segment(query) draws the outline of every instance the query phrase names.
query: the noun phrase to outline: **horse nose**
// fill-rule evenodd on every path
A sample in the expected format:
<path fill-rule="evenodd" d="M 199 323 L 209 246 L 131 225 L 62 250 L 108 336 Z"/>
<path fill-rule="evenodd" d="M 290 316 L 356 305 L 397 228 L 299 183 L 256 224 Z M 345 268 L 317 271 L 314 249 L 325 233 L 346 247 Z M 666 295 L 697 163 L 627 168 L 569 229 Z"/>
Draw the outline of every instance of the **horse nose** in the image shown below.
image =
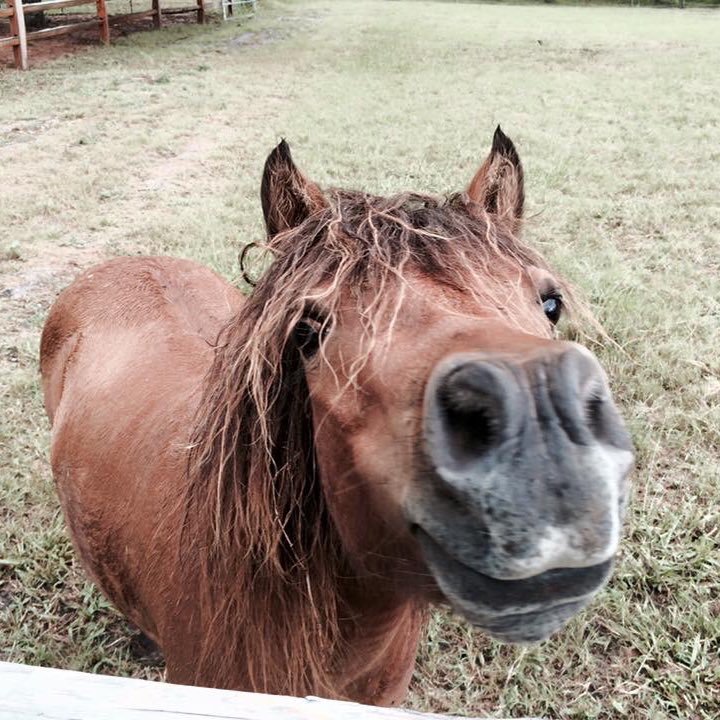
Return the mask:
<path fill-rule="evenodd" d="M 418 483 L 418 499 L 412 506 L 412 521 L 438 541 L 466 565 L 497 579 L 526 578 L 554 568 L 587 567 L 608 561 L 618 546 L 620 520 L 626 497 L 626 480 L 633 458 L 631 442 L 613 402 L 603 370 L 593 355 L 581 346 L 557 341 L 510 354 L 464 353 L 445 357 L 433 370 L 425 390 L 423 447 L 431 472 Z"/>
<path fill-rule="evenodd" d="M 448 358 L 435 372 L 428 389 L 426 409 L 426 437 L 435 460 L 447 468 L 465 468 L 487 459 L 507 442 L 527 433 L 527 426 L 530 422 L 544 435 L 555 435 L 560 428 L 565 438 L 578 445 L 590 445 L 599 441 L 614 443 L 616 430 L 624 434 L 611 398 L 604 372 L 592 353 L 574 343 L 558 343 L 555 349 L 520 361 L 508 358 L 478 357 Z M 618 445 L 624 445 L 621 437 L 617 437 Z"/>

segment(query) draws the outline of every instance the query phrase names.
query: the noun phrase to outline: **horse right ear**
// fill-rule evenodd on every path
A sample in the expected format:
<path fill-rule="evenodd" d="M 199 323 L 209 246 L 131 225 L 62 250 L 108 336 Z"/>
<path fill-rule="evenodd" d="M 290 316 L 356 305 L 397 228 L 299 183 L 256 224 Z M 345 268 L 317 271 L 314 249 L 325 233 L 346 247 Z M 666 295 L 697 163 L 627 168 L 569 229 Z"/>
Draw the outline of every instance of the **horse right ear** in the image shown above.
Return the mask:
<path fill-rule="evenodd" d="M 261 185 L 261 199 L 268 237 L 272 238 L 279 233 L 299 226 L 307 217 L 327 206 L 326 202 L 319 187 L 304 176 L 293 162 L 289 146 L 284 139 L 273 150 L 266 160 Z"/>
<path fill-rule="evenodd" d="M 469 197 L 487 212 L 508 223 L 513 232 L 518 232 L 522 221 L 524 202 L 524 182 L 522 165 L 514 145 L 498 126 L 494 134 L 490 153 L 471 181 L 467 191 Z"/>

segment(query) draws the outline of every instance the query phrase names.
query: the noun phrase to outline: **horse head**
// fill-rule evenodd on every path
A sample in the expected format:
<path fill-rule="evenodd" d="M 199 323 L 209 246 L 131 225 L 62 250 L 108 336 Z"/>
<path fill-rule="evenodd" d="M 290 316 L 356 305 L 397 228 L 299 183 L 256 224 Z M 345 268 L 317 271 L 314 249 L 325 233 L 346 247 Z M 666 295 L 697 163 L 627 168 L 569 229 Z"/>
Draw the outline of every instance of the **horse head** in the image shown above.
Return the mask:
<path fill-rule="evenodd" d="M 322 190 L 296 167 L 284 140 L 266 159 L 261 194 L 272 261 L 222 338 L 192 445 L 190 496 L 209 530 L 207 546 L 228 577 L 265 577 L 269 595 L 283 608 L 272 615 L 236 600 L 269 632 L 288 639 L 294 626 L 315 627 L 317 636 L 333 633 L 344 610 L 338 603 L 319 600 L 334 595 L 340 577 L 373 593 L 421 602 L 446 601 L 470 621 L 501 641 L 526 642 L 544 639 L 590 601 L 608 579 L 618 545 L 633 449 L 599 362 L 586 347 L 559 339 L 555 326 L 564 312 L 572 310 L 572 291 L 539 254 L 519 240 L 524 202 L 523 171 L 514 145 L 498 128 L 489 155 L 464 192 L 442 198 L 410 192 L 387 197 L 336 189 Z"/>

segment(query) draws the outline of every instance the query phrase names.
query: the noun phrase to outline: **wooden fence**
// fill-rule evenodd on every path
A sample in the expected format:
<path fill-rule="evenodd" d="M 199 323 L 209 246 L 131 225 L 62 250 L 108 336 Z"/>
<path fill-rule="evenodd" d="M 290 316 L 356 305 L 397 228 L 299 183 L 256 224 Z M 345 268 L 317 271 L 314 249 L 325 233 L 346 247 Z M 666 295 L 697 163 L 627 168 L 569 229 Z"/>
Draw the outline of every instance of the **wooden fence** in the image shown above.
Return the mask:
<path fill-rule="evenodd" d="M 177 720 L 293 720 L 450 720 L 443 716 L 371 707 L 358 704 L 310 698 L 296 698 L 193 687 L 43 668 L 0 662 L 0 720 L 26 720 L 41 718 L 50 720 Z"/>
<path fill-rule="evenodd" d="M 81 29 L 97 27 L 100 41 L 105 44 L 110 44 L 110 24 L 125 20 L 152 17 L 155 28 L 161 27 L 163 14 L 173 14 L 193 12 L 197 13 L 197 23 L 203 23 L 205 19 L 204 0 L 196 0 L 196 5 L 181 8 L 161 9 L 161 0 L 152 0 L 152 8 L 148 10 L 109 17 L 105 0 L 42 0 L 36 3 L 24 4 L 22 0 L 6 0 L 8 8 L 0 8 L 0 19 L 8 18 L 10 23 L 10 36 L 0 38 L 0 47 L 12 46 L 16 68 L 25 70 L 29 68 L 28 49 L 28 42 L 65 35 Z M 26 31 L 25 17 L 30 14 L 83 5 L 95 5 L 95 18 L 47 28 L 30 32 Z"/>

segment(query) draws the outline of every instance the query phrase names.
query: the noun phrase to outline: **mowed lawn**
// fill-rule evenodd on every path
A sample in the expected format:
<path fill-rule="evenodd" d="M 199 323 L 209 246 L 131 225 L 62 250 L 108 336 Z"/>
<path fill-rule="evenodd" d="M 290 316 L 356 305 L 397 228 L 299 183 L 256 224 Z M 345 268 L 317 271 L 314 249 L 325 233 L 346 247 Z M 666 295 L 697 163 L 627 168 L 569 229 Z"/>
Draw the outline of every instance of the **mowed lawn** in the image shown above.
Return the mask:
<path fill-rule="evenodd" d="M 84 266 L 119 253 L 167 253 L 195 258 L 238 280 L 237 252 L 243 243 L 262 238 L 259 179 L 265 155 L 282 135 L 290 141 L 299 164 L 319 183 L 359 187 L 383 194 L 408 189 L 445 193 L 463 188 L 486 153 L 498 122 L 516 143 L 526 168 L 530 240 L 579 286 L 614 341 L 594 346 L 608 371 L 639 450 L 632 506 L 616 574 L 595 603 L 560 634 L 537 647 L 502 647 L 443 612 L 437 612 L 424 639 L 407 706 L 466 715 L 538 715 L 561 718 L 717 718 L 720 714 L 720 109 L 720 13 L 707 11 L 403 2 L 260 0 L 256 17 L 243 25 L 188 26 L 132 35 L 109 49 L 96 48 L 26 73 L 0 72 L 0 659 L 138 677 L 161 678 L 162 664 L 147 655 L 136 635 L 90 584 L 75 560 L 52 487 L 47 458 L 49 431 L 38 382 L 37 355 L 41 324 L 56 291 Z"/>

